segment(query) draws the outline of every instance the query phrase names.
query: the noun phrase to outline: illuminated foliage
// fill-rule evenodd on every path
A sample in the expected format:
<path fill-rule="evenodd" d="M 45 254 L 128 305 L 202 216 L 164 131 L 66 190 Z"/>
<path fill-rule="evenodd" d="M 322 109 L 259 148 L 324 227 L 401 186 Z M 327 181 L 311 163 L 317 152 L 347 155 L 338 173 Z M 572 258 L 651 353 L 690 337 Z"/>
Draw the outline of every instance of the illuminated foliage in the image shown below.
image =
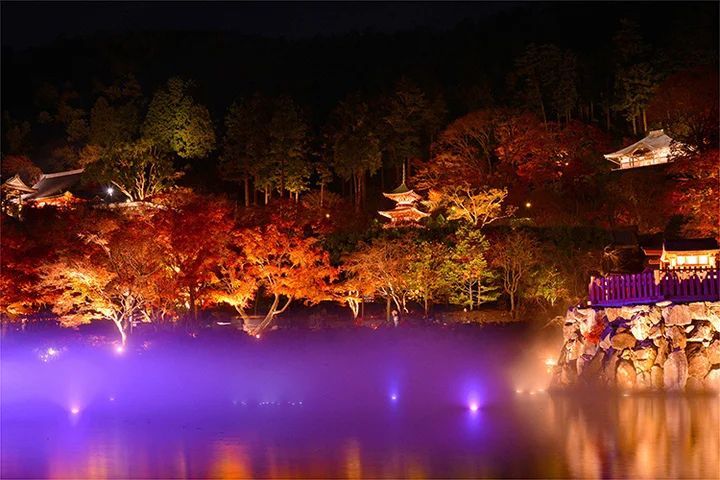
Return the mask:
<path fill-rule="evenodd" d="M 466 184 L 444 188 L 439 191 L 433 190 L 429 191 L 429 200 L 424 203 L 432 210 L 444 209 L 448 220 L 460 220 L 467 223 L 473 227 L 481 228 L 499 219 L 509 217 L 513 215 L 515 208 L 503 204 L 507 194 L 507 189 L 489 189 L 482 191 L 476 191 Z"/>
<path fill-rule="evenodd" d="M 160 249 L 150 223 L 141 216 L 112 216 L 102 213 L 91 214 L 86 212 L 87 221 L 80 225 L 76 233 L 65 240 L 75 245 L 66 244 L 57 259 L 42 266 L 42 279 L 40 284 L 53 311 L 64 326 L 75 326 L 98 319 L 109 319 L 113 321 L 124 344 L 133 322 L 150 322 L 154 317 L 153 307 L 158 301 L 155 285 L 164 283 Z"/>
<path fill-rule="evenodd" d="M 185 159 L 199 159 L 207 157 L 215 148 L 215 133 L 208 109 L 203 105 L 198 103 L 189 92 L 194 83 L 175 77 L 168 80 L 166 85 L 155 93 L 149 107 L 142 129 L 143 136 L 151 140 L 163 151 L 172 152 Z"/>
<path fill-rule="evenodd" d="M 279 219 L 269 224 L 242 230 L 240 240 L 248 268 L 248 275 L 256 280 L 263 293 L 271 297 L 271 304 L 263 320 L 257 327 L 254 333 L 258 333 L 269 326 L 275 317 L 285 312 L 293 300 L 304 300 L 307 305 L 332 299 L 331 283 L 337 276 L 336 269 L 330 266 L 328 254 L 321 247 L 315 238 L 303 236 L 296 226 Z"/>
<path fill-rule="evenodd" d="M 346 257 L 343 262 L 345 271 L 365 287 L 386 300 L 386 313 L 387 321 L 390 321 L 391 303 L 394 303 L 396 310 L 407 312 L 406 304 L 410 291 L 406 276 L 410 259 L 411 243 L 405 239 L 388 239 L 378 238 L 371 243 L 359 245 L 356 251 Z"/>
<path fill-rule="evenodd" d="M 88 178 L 93 178 L 102 183 L 114 185 L 128 200 L 137 201 L 143 201 L 170 188 L 181 173 L 174 170 L 171 159 L 150 141 L 146 140 L 141 140 L 136 142 L 120 143 L 107 148 L 101 148 L 91 145 L 86 147 L 81 151 L 80 160 L 80 165 L 86 168 Z"/>
<path fill-rule="evenodd" d="M 519 299 L 522 289 L 526 286 L 535 267 L 540 260 L 537 241 L 531 236 L 521 231 L 514 231 L 494 242 L 491 252 L 491 264 L 499 270 L 502 281 L 503 292 L 509 297 L 511 315 L 516 316 Z"/>
<path fill-rule="evenodd" d="M 669 199 L 676 212 L 685 216 L 687 222 L 684 228 L 687 234 L 692 235 L 712 237 L 720 237 L 720 152 L 717 148 L 700 153 L 694 154 L 687 154 L 677 159 L 670 167 L 671 172 L 674 176 L 670 188 Z"/>
<path fill-rule="evenodd" d="M 210 294 L 214 287 L 218 265 L 222 265 L 224 259 L 233 253 L 228 249 L 234 223 L 228 205 L 223 201 L 186 192 L 180 192 L 163 200 L 164 208 L 160 210 L 152 218 L 158 241 L 162 248 L 161 260 L 167 269 L 167 274 L 175 292 L 179 309 L 187 311 L 192 321 L 197 321 L 199 309 L 212 299 Z M 227 270 L 227 275 L 232 275 L 231 270 Z"/>

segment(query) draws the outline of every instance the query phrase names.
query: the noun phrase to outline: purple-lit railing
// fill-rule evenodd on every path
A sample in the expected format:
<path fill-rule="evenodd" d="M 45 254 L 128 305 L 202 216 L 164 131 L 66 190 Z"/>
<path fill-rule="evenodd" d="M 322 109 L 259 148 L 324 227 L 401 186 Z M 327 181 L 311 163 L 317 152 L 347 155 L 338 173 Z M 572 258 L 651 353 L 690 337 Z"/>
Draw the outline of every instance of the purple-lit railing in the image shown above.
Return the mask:
<path fill-rule="evenodd" d="M 720 301 L 720 269 L 699 269 L 693 270 L 654 272 L 645 272 L 637 274 L 621 274 L 604 277 L 591 277 L 589 288 L 589 304 L 600 306 L 613 306 L 656 302 L 666 300 L 679 302 L 698 301 Z"/>

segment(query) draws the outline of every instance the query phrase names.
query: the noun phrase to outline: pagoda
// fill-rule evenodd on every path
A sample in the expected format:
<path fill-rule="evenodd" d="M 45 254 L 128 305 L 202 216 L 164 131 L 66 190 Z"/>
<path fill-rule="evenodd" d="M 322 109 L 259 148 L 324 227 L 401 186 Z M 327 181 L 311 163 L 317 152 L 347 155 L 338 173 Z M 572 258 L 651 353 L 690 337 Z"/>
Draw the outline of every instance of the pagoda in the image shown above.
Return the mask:
<path fill-rule="evenodd" d="M 423 218 L 428 216 L 429 214 L 421 211 L 416 208 L 415 203 L 422 198 L 412 190 L 407 187 L 405 181 L 405 169 L 403 165 L 403 175 L 401 185 L 389 193 L 383 193 L 384 196 L 396 203 L 395 208 L 388 211 L 379 211 L 378 213 L 390 219 L 390 223 L 384 225 L 385 228 L 391 228 L 401 226 L 419 226 L 418 221 Z"/>

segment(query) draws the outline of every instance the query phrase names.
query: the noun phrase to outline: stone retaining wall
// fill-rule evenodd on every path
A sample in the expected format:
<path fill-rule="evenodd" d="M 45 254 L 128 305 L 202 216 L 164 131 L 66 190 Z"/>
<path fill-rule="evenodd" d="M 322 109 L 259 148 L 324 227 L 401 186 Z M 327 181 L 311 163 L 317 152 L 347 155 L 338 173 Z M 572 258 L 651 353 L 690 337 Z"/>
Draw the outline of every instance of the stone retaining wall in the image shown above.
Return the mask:
<path fill-rule="evenodd" d="M 699 302 L 684 304 L 661 302 L 657 304 L 599 308 L 570 308 L 566 315 L 563 328 L 564 344 L 554 371 L 551 387 L 558 389 L 577 386 L 603 386 L 625 390 L 662 391 L 720 391 L 720 302 Z"/>

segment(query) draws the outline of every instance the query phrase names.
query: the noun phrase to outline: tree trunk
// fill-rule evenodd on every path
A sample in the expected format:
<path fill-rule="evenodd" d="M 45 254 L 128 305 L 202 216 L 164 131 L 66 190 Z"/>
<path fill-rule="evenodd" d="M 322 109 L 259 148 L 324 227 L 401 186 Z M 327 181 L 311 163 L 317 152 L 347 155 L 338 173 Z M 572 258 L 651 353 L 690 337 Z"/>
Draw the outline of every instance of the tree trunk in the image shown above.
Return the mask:
<path fill-rule="evenodd" d="M 389 295 L 386 298 L 386 322 L 390 324 L 391 318 L 391 299 Z"/>
<path fill-rule="evenodd" d="M 429 309 L 429 304 L 428 299 L 426 296 L 424 299 L 424 314 L 426 319 L 428 317 Z"/>
<path fill-rule="evenodd" d="M 470 282 L 468 286 L 469 302 L 469 308 L 471 312 L 473 309 L 474 302 L 473 299 L 473 284 L 471 283 Z"/>
<path fill-rule="evenodd" d="M 642 112 L 642 117 L 644 133 L 647 134 L 648 131 L 646 113 L 646 111 L 643 107 Z"/>
<path fill-rule="evenodd" d="M 318 205 L 322 208 L 324 205 L 324 188 L 325 184 L 326 183 L 322 182 L 320 184 L 320 205 Z"/>
<path fill-rule="evenodd" d="M 250 205 L 250 188 L 249 175 L 245 175 L 244 180 L 244 195 L 245 207 L 249 207 Z"/>
<path fill-rule="evenodd" d="M 636 116 L 634 113 L 632 116 L 632 125 L 633 135 L 637 135 L 637 129 Z"/>
<path fill-rule="evenodd" d="M 515 294 L 516 293 L 512 292 L 510 294 L 510 306 L 511 318 L 515 319 Z"/>
<path fill-rule="evenodd" d="M 196 297 L 196 293 L 195 288 L 191 286 L 189 289 L 189 308 L 193 324 L 197 324 L 197 312 Z"/>
<path fill-rule="evenodd" d="M 124 329 L 122 319 L 112 318 L 113 321 L 120 334 L 121 338 L 121 342 L 122 346 L 126 345 L 127 336 Z"/>

